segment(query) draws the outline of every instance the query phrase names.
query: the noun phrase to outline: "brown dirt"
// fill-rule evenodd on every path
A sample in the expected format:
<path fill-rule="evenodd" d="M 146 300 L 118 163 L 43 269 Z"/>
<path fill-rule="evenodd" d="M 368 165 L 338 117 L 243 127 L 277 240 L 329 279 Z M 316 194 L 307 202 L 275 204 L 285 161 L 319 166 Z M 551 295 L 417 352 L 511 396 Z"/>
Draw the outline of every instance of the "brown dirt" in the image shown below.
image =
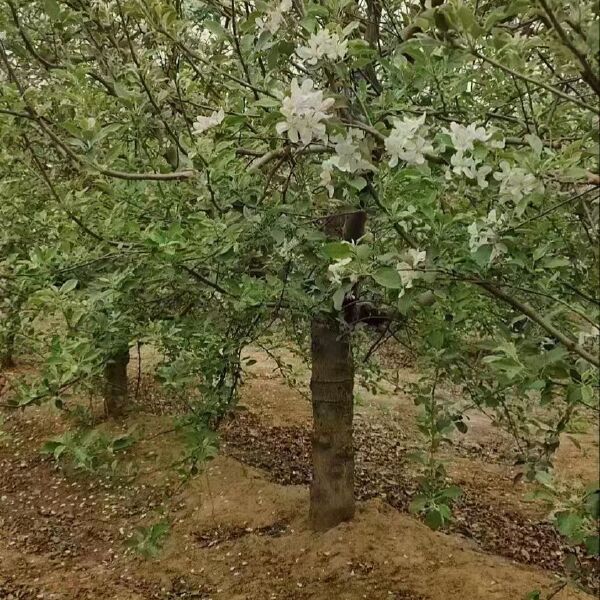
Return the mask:
<path fill-rule="evenodd" d="M 356 520 L 318 536 L 307 528 L 308 501 L 310 404 L 304 396 L 288 387 L 272 363 L 256 352 L 258 362 L 243 388 L 242 409 L 224 428 L 224 452 L 201 474 L 182 486 L 170 464 L 182 454 L 180 435 L 162 432 L 172 428 L 172 418 L 137 412 L 121 425 L 102 424 L 114 434 L 132 429 L 142 439 L 123 460 L 134 462 L 142 472 L 128 481 L 59 469 L 38 451 L 42 441 L 70 426 L 61 413 L 47 406 L 20 413 L 7 412 L 1 429 L 8 434 L 0 449 L 0 598 L 60 600 L 169 600 L 182 598 L 240 600 L 358 600 L 519 599 L 536 588 L 549 595 L 559 583 L 552 571 L 558 572 L 566 550 L 538 509 L 523 501 L 527 486 L 512 483 L 515 470 L 504 442 L 485 421 L 477 423 L 472 435 L 445 449 L 449 472 L 465 490 L 451 534 L 436 533 L 403 512 L 416 488 L 415 473 L 406 455 L 418 445 L 412 422 L 413 404 L 400 393 L 372 397 L 365 392 L 357 413 L 357 478 L 359 502 Z M 166 516 L 172 528 L 158 559 L 143 560 L 123 545 L 137 526 L 156 522 Z M 592 434 L 578 434 L 583 450 L 573 445 L 556 460 L 562 473 L 583 477 L 593 472 L 597 451 Z M 144 376 L 138 404 L 158 415 L 182 410 Z M 582 600 L 593 597 L 568 585 L 553 597 L 557 600 Z M 493 449 L 488 455 L 482 450 L 490 440 Z M 300 379 L 307 376 L 297 364 Z M 417 376 L 407 366 L 407 377 Z"/>

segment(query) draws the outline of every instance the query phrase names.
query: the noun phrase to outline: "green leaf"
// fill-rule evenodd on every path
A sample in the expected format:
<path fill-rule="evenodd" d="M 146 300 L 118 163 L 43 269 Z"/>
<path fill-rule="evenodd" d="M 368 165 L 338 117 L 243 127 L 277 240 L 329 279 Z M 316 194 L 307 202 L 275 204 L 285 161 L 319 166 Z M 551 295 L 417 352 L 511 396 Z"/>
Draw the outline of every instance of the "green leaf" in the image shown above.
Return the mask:
<path fill-rule="evenodd" d="M 217 37 L 217 39 L 225 39 L 229 36 L 229 32 L 223 28 L 223 27 L 219 22 L 212 20 L 205 20 L 202 22 L 202 26 L 207 29 Z"/>
<path fill-rule="evenodd" d="M 455 499 L 456 499 L 462 495 L 462 489 L 457 486 L 450 486 L 446 488 L 442 491 L 442 493 L 443 497 L 454 500 Z"/>
<path fill-rule="evenodd" d="M 417 496 L 410 502 L 409 507 L 409 512 L 416 514 L 423 512 L 426 508 L 428 504 L 428 499 L 424 496 Z"/>
<path fill-rule="evenodd" d="M 58 447 L 63 446 L 63 442 L 58 440 L 47 440 L 43 445 L 40 451 L 43 454 L 53 454 Z"/>
<path fill-rule="evenodd" d="M 427 340 L 432 347 L 436 349 L 440 349 L 443 347 L 445 335 L 444 337 L 444 331 L 440 329 L 436 329 L 427 336 Z"/>
<path fill-rule="evenodd" d="M 468 426 L 467 425 L 463 420 L 457 420 L 459 421 L 455 421 L 455 425 L 458 431 L 463 434 L 466 434 L 468 430 Z"/>
<path fill-rule="evenodd" d="M 338 311 L 342 308 L 344 300 L 346 293 L 346 286 L 342 286 L 335 291 L 332 298 L 334 309 Z"/>
<path fill-rule="evenodd" d="M 465 5 L 461 5 L 458 10 L 458 17 L 461 24 L 464 30 L 468 32 L 472 29 L 475 24 L 475 18 L 474 14 L 470 8 Z"/>
<path fill-rule="evenodd" d="M 544 268 L 550 269 L 554 269 L 560 267 L 567 267 L 571 265 L 571 261 L 564 257 L 550 257 L 542 259 L 541 263 Z"/>
<path fill-rule="evenodd" d="M 543 148 L 543 143 L 537 135 L 532 134 L 528 134 L 524 136 L 526 140 L 533 150 L 536 155 L 539 156 L 541 155 Z"/>
<path fill-rule="evenodd" d="M 589 554 L 593 556 L 597 556 L 600 555 L 600 536 L 596 535 L 585 537 L 584 544 Z"/>
<path fill-rule="evenodd" d="M 444 521 L 443 517 L 441 513 L 438 509 L 432 509 L 427 512 L 425 518 L 425 522 L 431 529 L 436 530 L 443 526 Z"/>
<path fill-rule="evenodd" d="M 600 490 L 595 490 L 586 497 L 585 504 L 585 509 L 588 515 L 590 515 L 594 519 L 600 519 Z"/>
<path fill-rule="evenodd" d="M 399 273 L 394 269 L 390 267 L 381 267 L 371 275 L 375 281 L 375 282 L 384 287 L 390 289 L 399 289 L 403 287 Z"/>
<path fill-rule="evenodd" d="M 582 537 L 582 531 L 583 519 L 578 515 L 572 512 L 564 511 L 556 515 L 556 525 L 559 532 L 569 540 L 575 542 L 580 542 Z"/>
<path fill-rule="evenodd" d="M 549 489 L 554 489 L 554 484 L 552 475 L 547 471 L 536 471 L 535 478 L 537 482 Z"/>
<path fill-rule="evenodd" d="M 78 284 L 78 280 L 76 279 L 70 279 L 63 283 L 63 284 L 60 289 L 60 293 L 62 294 L 66 294 L 74 290 Z"/>
<path fill-rule="evenodd" d="M 267 108 L 281 108 L 281 103 L 278 99 L 269 97 L 263 97 L 253 103 L 256 106 Z"/>
<path fill-rule="evenodd" d="M 567 402 L 572 405 L 577 404 L 581 401 L 582 397 L 581 390 L 581 386 L 576 384 L 569 384 L 567 387 L 567 391 L 566 398 Z"/>
<path fill-rule="evenodd" d="M 112 441 L 111 446 L 113 451 L 116 452 L 122 451 L 132 446 L 135 442 L 133 437 L 129 435 L 124 435 L 116 437 Z"/>
<path fill-rule="evenodd" d="M 56 0 L 44 0 L 45 11 L 53 22 L 61 19 L 61 10 L 59 5 Z"/>
<path fill-rule="evenodd" d="M 350 257 L 353 255 L 353 249 L 351 245 L 347 243 L 343 242 L 331 242 L 323 246 L 323 253 L 329 258 L 336 260 L 338 260 Z"/>
<path fill-rule="evenodd" d="M 364 177 L 358 176 L 349 181 L 350 186 L 351 186 L 358 191 L 359 191 L 363 190 L 366 186 L 367 185 L 367 181 Z"/>

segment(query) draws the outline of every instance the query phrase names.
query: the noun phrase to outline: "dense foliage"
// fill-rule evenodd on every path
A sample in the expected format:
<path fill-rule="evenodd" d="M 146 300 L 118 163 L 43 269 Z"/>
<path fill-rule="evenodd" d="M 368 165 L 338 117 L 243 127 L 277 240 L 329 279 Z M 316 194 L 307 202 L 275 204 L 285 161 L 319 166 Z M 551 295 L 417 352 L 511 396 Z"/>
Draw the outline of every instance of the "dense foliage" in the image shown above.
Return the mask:
<path fill-rule="evenodd" d="M 191 389 L 195 416 L 214 425 L 233 402 L 244 368 L 240 349 L 282 333 L 305 350 L 311 316 L 338 315 L 352 302 L 365 308 L 352 323 L 361 375 L 376 382 L 375 349 L 392 336 L 417 356 L 426 375 L 412 393 L 424 410 L 421 426 L 432 451 L 421 459 L 434 480 L 441 475 L 434 451 L 453 429 L 466 430 L 463 408 L 438 399 L 434 390 L 447 383 L 459 385 L 470 404 L 490 414 L 513 435 L 529 475 L 556 492 L 544 475 L 560 437 L 575 417 L 598 410 L 598 176 L 599 13 L 595 1 L 347 0 L 298 1 L 152 0 L 5 0 L 0 15 L 0 216 L 0 282 L 3 296 L 0 335 L 6 355 L 15 353 L 14 340 L 45 359 L 41 378 L 20 388 L 19 406 L 51 398 L 63 403 L 66 390 L 94 385 L 108 359 L 123 346 L 147 342 L 165 351 L 157 375 L 173 389 Z M 429 511 L 436 525 L 447 517 L 445 503 L 455 490 L 434 484 L 416 509 Z M 359 211 L 367 215 L 367 231 L 356 243 L 339 241 L 339 216 Z M 594 548 L 593 513 L 581 512 L 591 496 L 585 490 L 574 537 Z M 376 335 L 359 325 L 376 308 L 383 324 Z"/>

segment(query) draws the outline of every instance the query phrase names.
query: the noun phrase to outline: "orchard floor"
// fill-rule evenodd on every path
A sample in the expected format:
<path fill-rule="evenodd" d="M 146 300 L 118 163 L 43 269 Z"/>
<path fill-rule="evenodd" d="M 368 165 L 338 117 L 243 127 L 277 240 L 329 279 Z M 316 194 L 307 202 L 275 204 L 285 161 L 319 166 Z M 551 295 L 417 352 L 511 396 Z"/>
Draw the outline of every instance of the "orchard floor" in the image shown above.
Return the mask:
<path fill-rule="evenodd" d="M 0 599 L 91 600 L 201 599 L 226 600 L 520 600 L 535 589 L 548 599 L 562 584 L 559 578 L 565 556 L 574 550 L 563 545 L 547 520 L 543 507 L 526 501 L 529 486 L 516 479 L 512 444 L 485 417 L 471 415 L 469 432 L 444 449 L 448 472 L 465 493 L 455 508 L 455 521 L 447 532 L 433 532 L 405 510 L 417 487 L 415 466 L 407 456 L 421 444 L 414 425 L 415 408 L 406 396 L 392 386 L 377 397 L 359 388 L 356 423 L 357 518 L 322 534 L 312 534 L 307 525 L 308 504 L 310 404 L 304 395 L 287 387 L 275 364 L 260 351 L 252 351 L 256 363 L 244 384 L 241 407 L 222 429 L 222 450 L 203 473 L 182 485 L 172 464 L 182 455 L 182 439 L 171 431 L 178 406 L 144 375 L 134 412 L 122 423 L 103 423 L 99 426 L 114 434 L 131 430 L 139 440 L 121 460 L 135 464 L 140 471 L 128 480 L 86 475 L 56 465 L 38 452 L 44 440 L 67 429 L 71 424 L 59 410 L 46 406 L 21 412 L 3 410 L 0 443 Z M 557 458 L 557 472 L 566 482 L 589 481 L 598 473 L 597 431 L 572 435 L 578 445 L 565 438 Z M 162 520 L 170 521 L 170 532 L 157 559 L 142 559 L 124 544 L 135 528 Z M 594 598 L 568 584 L 552 597 L 557 600 Z M 413 380 L 418 376 L 408 367 L 398 370 L 399 381 Z M 585 582 L 591 590 L 598 580 L 591 574 Z M 300 381 L 306 383 L 306 373 L 296 364 Z M 138 366 L 132 361 L 132 379 Z"/>

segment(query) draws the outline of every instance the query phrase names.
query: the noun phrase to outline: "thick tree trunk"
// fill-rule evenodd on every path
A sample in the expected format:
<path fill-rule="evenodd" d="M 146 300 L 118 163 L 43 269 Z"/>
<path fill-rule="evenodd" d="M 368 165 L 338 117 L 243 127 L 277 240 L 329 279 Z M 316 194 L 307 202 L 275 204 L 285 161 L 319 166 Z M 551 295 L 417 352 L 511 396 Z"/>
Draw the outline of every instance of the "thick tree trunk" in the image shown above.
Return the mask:
<path fill-rule="evenodd" d="M 314 419 L 312 445 L 313 478 L 310 490 L 310 522 L 313 529 L 323 531 L 335 526 L 341 522 L 352 519 L 355 510 L 354 495 L 354 455 L 352 435 L 354 367 L 349 334 L 344 324 L 333 319 L 314 319 L 312 326 L 312 372 L 311 383 L 313 414 Z"/>
<path fill-rule="evenodd" d="M 107 362 L 104 369 L 104 398 L 105 412 L 108 417 L 117 417 L 123 415 L 126 410 L 128 403 L 128 383 L 127 368 L 129 361 L 129 348 L 125 349 L 114 354 Z"/>
<path fill-rule="evenodd" d="M 315 318 L 312 323 L 311 334 L 312 371 L 311 384 L 313 412 L 313 429 L 312 448 L 313 478 L 311 486 L 309 518 L 313 529 L 323 531 L 335 526 L 341 522 L 352 519 L 355 510 L 354 491 L 353 404 L 354 367 L 351 344 L 351 325 L 354 321 L 356 302 L 351 302 L 345 307 L 344 312 L 337 315 L 325 315 Z M 342 233 L 343 240 L 356 243 L 364 235 L 367 216 L 362 210 L 346 216 Z M 358 294 L 358 286 L 354 287 L 353 296 Z"/>

